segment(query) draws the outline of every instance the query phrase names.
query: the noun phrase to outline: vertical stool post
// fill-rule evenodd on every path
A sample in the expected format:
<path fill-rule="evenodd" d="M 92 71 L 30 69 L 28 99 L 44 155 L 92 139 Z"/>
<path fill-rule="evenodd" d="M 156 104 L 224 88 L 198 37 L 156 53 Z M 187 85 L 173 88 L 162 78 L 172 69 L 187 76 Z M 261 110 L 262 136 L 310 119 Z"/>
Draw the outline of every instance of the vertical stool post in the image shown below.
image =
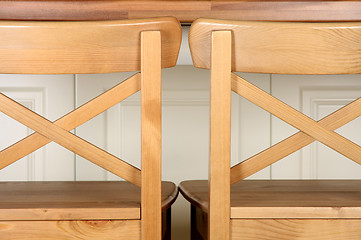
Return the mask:
<path fill-rule="evenodd" d="M 141 103 L 141 125 L 142 171 L 142 203 L 141 208 L 142 240 L 152 240 L 161 239 L 161 149 L 161 36 L 159 31 L 149 31 L 141 33 Z"/>
<path fill-rule="evenodd" d="M 209 225 L 208 223 L 209 232 L 208 239 L 213 240 L 227 240 L 231 237 L 229 236 L 230 222 L 230 170 L 231 114 L 231 31 L 216 31 L 212 33 L 211 68 L 211 90 L 210 111 L 211 115 L 210 120 L 210 160 L 209 183 Z"/>

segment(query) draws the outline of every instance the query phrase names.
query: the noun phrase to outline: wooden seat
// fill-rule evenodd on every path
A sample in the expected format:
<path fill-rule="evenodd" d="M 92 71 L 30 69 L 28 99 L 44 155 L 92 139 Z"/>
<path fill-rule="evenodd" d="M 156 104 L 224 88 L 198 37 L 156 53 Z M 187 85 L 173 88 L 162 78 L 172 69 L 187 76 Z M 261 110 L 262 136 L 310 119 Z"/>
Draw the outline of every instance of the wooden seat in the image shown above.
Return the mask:
<path fill-rule="evenodd" d="M 0 182 L 0 231 L 2 239 L 30 239 L 28 237 L 35 239 L 79 239 L 140 239 L 140 229 L 141 189 L 137 186 L 124 181 L 106 181 L 100 182 L 81 181 L 77 182 Z M 162 182 L 162 239 L 170 239 L 170 207 L 175 200 L 178 192 L 176 186 L 170 182 Z"/>
<path fill-rule="evenodd" d="M 36 132 L 0 152 L 0 170 L 50 142 L 53 141 L 124 179 L 129 182 L 28 182 L 24 183 L 8 182 L 0 183 L 0 239 L 163 239 L 169 239 L 170 207 L 177 195 L 177 189 L 172 182 L 161 183 L 161 69 L 175 66 L 177 60 L 181 39 L 181 28 L 177 19 L 169 17 L 161 18 L 114 21 L 60 22 L 0 21 L 0 74 L 57 74 L 102 73 L 133 71 L 139 72 L 61 118 L 52 122 L 31 111 L 3 94 L 0 94 L 0 110 Z M 141 170 L 116 157 L 69 132 L 80 125 L 140 90 L 141 92 L 141 141 L 142 163 Z"/>
<path fill-rule="evenodd" d="M 192 203 L 192 239 L 226 240 L 230 239 L 255 240 L 263 239 L 272 240 L 280 239 L 291 240 L 315 240 L 332 239 L 355 240 L 361 238 L 361 222 L 360 181 L 340 180 L 336 181 L 306 181 L 302 180 L 286 181 L 260 181 L 242 180 L 288 155 L 317 140 L 361 165 L 361 147 L 333 131 L 361 115 L 361 99 L 356 100 L 317 122 L 313 120 L 253 85 L 233 72 L 269 73 L 273 74 L 356 74 L 361 73 L 361 23 L 288 23 L 266 22 L 247 22 L 205 19 L 199 19 L 193 23 L 189 35 L 190 47 L 194 64 L 198 68 L 211 69 L 211 113 L 209 181 L 188 181 L 180 183 L 180 192 Z M 230 142 L 231 90 L 300 130 L 299 132 L 265 150 L 234 166 L 230 167 Z"/>
<path fill-rule="evenodd" d="M 245 180 L 231 185 L 231 239 L 264 239 L 259 237 L 263 235 L 265 239 L 337 239 L 359 239 L 361 235 L 360 227 L 361 223 L 360 217 L 361 213 L 361 180 L 350 180 L 344 181 L 336 180 Z M 181 183 L 182 193 L 192 205 L 192 239 L 207 239 L 208 233 L 207 225 L 208 199 L 208 181 L 204 180 L 186 181 Z"/>

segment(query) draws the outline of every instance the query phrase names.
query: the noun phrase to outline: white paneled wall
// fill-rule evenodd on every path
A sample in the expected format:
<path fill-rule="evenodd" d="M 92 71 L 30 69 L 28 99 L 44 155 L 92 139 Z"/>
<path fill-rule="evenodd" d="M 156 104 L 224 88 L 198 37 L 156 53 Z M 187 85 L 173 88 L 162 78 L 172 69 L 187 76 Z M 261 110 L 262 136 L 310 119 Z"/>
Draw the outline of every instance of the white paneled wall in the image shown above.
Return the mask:
<path fill-rule="evenodd" d="M 0 91 L 41 115 L 46 117 L 53 121 L 57 119 L 70 111 L 74 108 L 74 75 L 29 75 L 25 76 L 17 75 L 0 75 Z M 36 180 L 74 180 L 74 155 L 60 146 L 54 143 L 50 143 L 45 147 L 9 166 L 0 171 L 0 180 L 27 180 L 31 181 Z M 2 149 L 20 140 L 32 132 L 30 130 L 14 120 L 7 117 L 0 112 L 0 130 L 1 134 L 0 147 Z"/>
<path fill-rule="evenodd" d="M 286 102 L 293 107 L 300 110 L 313 119 L 318 120 L 329 114 L 355 99 L 361 96 L 361 75 L 329 76 L 303 76 L 281 75 L 272 75 L 272 94 L 281 100 Z M 280 161 L 272 166 L 272 177 L 279 179 L 289 178 L 302 179 L 356 179 L 361 178 L 361 166 L 351 161 L 329 148 L 320 143 L 314 143 L 309 146 Z M 274 144 L 288 136 L 296 131 L 295 129 L 276 118 L 272 116 L 272 143 Z M 336 131 L 337 132 L 361 145 L 361 132 L 357 129 L 361 129 L 361 119 L 357 119 Z"/>
<path fill-rule="evenodd" d="M 122 141 L 129 135 L 129 142 L 132 141 L 134 135 L 121 132 L 129 129 L 132 127 L 126 125 L 124 121 L 125 112 L 124 103 L 115 106 L 109 110 L 92 119 L 76 129 L 76 134 L 90 142 L 111 153 L 116 156 L 128 161 L 130 163 L 139 167 L 139 164 L 131 156 L 129 161 L 123 150 Z M 94 97 L 106 91 L 123 80 L 132 75 L 132 73 L 116 73 L 118 74 L 88 75 L 77 75 L 76 80 L 76 87 L 77 91 L 76 98 L 76 105 L 79 106 L 90 100 Z M 101 168 L 77 155 L 76 158 L 76 180 L 109 180 L 114 178 L 112 175 Z M 132 123 L 140 118 L 135 111 L 134 114 L 127 114 L 134 119 Z M 135 147 L 140 143 L 134 144 L 131 142 L 130 145 Z M 134 99 L 133 95 L 130 99 Z"/>
<path fill-rule="evenodd" d="M 206 179 L 208 175 L 209 113 L 209 71 L 193 68 L 187 42 L 187 28 L 185 28 L 180 56 L 177 67 L 163 70 L 163 179 L 178 183 L 183 180 L 192 179 Z M 120 74 L 36 76 L 0 75 L 0 91 L 15 99 L 36 112 L 54 120 L 72 110 L 74 106 L 79 106 L 128 77 L 133 73 L 118 73 Z M 361 79 L 360 75 L 344 76 L 297 76 L 258 74 L 239 74 L 244 78 L 315 119 L 319 119 L 361 95 Z M 93 119 L 75 130 L 76 134 L 140 168 L 140 101 L 138 93 Z M 53 143 L 14 164 L 0 171 L 0 180 L 114 180 L 119 178 Z M 243 160 L 296 132 L 294 128 L 285 123 L 237 95 L 232 94 L 232 165 Z M 250 177 L 260 179 L 290 179 L 361 178 L 361 168 L 352 162 L 319 143 L 315 143 Z M 178 240 L 189 239 L 189 205 L 180 195 L 173 207 L 173 239 Z M 1 131 L 0 148 L 4 148 L 32 132 L 28 129 L 0 113 L 0 127 Z M 339 129 L 338 132 L 361 144 L 360 120 L 358 119 Z"/>

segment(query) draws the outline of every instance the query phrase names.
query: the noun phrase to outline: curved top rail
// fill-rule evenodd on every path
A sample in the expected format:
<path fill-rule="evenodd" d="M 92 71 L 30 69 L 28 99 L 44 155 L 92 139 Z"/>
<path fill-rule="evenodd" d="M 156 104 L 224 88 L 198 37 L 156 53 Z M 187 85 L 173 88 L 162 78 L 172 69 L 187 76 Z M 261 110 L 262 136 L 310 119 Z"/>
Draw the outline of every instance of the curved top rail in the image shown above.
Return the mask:
<path fill-rule="evenodd" d="M 352 74 L 361 73 L 361 22 L 329 23 L 297 23 L 275 22 L 251 22 L 224 20 L 206 19 L 199 19 L 192 24 L 189 35 L 189 39 L 193 62 L 196 67 L 203 68 L 210 68 L 211 40 L 211 31 L 228 30 L 232 32 L 232 71 L 263 73 L 302 74 Z"/>
<path fill-rule="evenodd" d="M 140 47 L 140 32 L 145 31 L 160 31 L 162 46 L 162 68 L 175 66 L 178 56 L 181 40 L 181 27 L 179 21 L 172 17 L 130 20 L 102 21 L 74 21 L 68 22 L 44 21 L 0 21 L 0 73 L 55 74 L 94 73 L 103 73 L 129 71 L 140 71 L 140 60 L 141 56 Z"/>

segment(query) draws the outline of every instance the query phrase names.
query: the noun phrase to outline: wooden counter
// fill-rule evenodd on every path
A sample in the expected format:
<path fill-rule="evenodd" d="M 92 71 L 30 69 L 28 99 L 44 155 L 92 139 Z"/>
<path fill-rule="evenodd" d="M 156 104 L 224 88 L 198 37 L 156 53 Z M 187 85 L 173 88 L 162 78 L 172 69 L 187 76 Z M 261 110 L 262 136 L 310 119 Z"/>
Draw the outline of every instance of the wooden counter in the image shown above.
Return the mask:
<path fill-rule="evenodd" d="M 187 0 L 142 0 L 138 1 L 124 0 L 0 0 L 0 19 L 9 19 L 16 20 L 20 19 L 33 20 L 100 20 L 140 18 L 162 16 L 174 16 L 184 23 L 191 22 L 200 17 L 246 20 L 289 21 L 361 21 L 361 0 L 357 1 L 348 1 L 336 0 L 332 1 L 316 0 L 233 0 L 201 0 L 197 1 Z"/>

